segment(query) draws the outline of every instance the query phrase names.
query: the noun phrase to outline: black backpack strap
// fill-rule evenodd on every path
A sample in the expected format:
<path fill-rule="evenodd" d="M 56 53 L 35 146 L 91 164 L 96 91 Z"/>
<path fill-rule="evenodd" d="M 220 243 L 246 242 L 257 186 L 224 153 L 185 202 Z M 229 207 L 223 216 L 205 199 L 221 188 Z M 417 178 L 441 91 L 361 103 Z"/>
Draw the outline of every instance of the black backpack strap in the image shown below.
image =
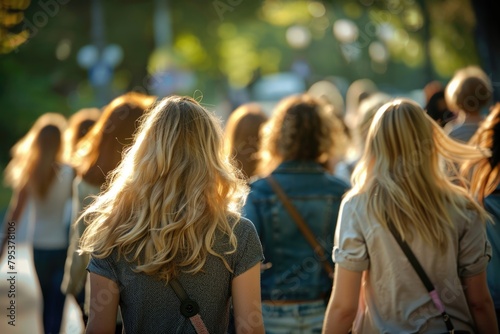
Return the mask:
<path fill-rule="evenodd" d="M 445 310 L 444 305 L 438 295 L 437 291 L 409 246 L 404 240 L 402 240 L 401 236 L 392 223 L 393 222 L 388 221 L 387 223 L 390 231 L 406 256 L 422 282 L 425 286 L 436 308 L 440 311 L 446 326 L 449 333 L 454 333 L 454 327 L 449 316 Z"/>
<path fill-rule="evenodd" d="M 177 296 L 181 303 L 180 308 L 180 312 L 184 317 L 189 319 L 198 334 L 209 334 L 209 333 L 199 313 L 199 307 L 198 303 L 190 298 L 185 290 L 179 281 L 175 278 L 169 281 L 169 285 Z"/>

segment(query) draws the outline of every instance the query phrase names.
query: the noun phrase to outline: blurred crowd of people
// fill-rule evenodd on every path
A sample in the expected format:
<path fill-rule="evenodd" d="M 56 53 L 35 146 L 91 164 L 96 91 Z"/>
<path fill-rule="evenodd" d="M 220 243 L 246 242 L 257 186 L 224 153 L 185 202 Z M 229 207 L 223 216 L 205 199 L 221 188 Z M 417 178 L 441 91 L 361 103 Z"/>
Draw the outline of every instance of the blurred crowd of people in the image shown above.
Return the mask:
<path fill-rule="evenodd" d="M 17 231 L 25 230 L 42 298 L 40 317 L 44 333 L 60 333 L 65 300 L 72 297 L 79 306 L 88 333 L 141 332 L 201 333 L 193 314 L 186 316 L 179 308 L 182 302 L 171 282 L 179 282 L 196 305 L 201 321 L 209 333 L 348 333 L 437 333 L 442 332 L 497 333 L 500 316 L 500 105 L 493 101 L 493 87 L 488 77 L 478 66 L 460 69 L 446 85 L 433 81 L 423 88 L 425 104 L 384 93 L 366 78 L 352 83 L 344 99 L 332 82 L 324 81 L 311 87 L 308 92 L 285 97 L 268 113 L 257 101 L 237 107 L 223 125 L 217 117 L 192 98 L 173 96 L 163 98 L 132 92 L 117 97 L 102 109 L 82 109 L 67 119 L 56 113 L 43 114 L 12 150 L 12 159 L 5 170 L 5 182 L 14 192 L 4 222 L 15 222 Z M 410 247 L 437 292 L 429 294 L 394 236 Z M 7 232 L 0 247 L 5 262 Z"/>

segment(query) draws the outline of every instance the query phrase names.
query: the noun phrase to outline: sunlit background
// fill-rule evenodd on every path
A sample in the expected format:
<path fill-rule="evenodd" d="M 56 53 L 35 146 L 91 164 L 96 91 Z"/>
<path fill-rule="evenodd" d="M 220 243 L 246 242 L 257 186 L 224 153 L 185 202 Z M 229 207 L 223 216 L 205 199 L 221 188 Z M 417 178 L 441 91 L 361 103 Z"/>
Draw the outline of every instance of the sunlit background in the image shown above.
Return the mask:
<path fill-rule="evenodd" d="M 456 69 L 472 64 L 480 64 L 495 82 L 497 76 L 495 50 L 499 44 L 494 39 L 499 35 L 498 22 L 487 15 L 493 10 L 484 4 L 490 1 L 456 0 L 335 0 L 324 1 L 244 0 L 197 1 L 151 0 L 0 0 L 0 133 L 2 137 L 0 152 L 0 170 L 4 168 L 9 159 L 9 148 L 26 132 L 37 117 L 46 112 L 59 112 L 68 116 L 83 107 L 102 106 L 112 98 L 126 91 L 134 90 L 162 96 L 174 93 L 192 95 L 224 117 L 237 105 L 251 100 L 272 101 L 287 93 L 305 90 L 319 80 L 328 79 L 336 85 L 344 96 L 350 83 L 361 78 L 368 78 L 374 81 L 379 89 L 394 95 L 418 96 L 418 92 L 430 81 L 439 80 L 445 85 Z M 10 195 L 9 190 L 2 188 L 0 195 L 0 212 L 6 209 Z M 495 34 L 488 34 L 495 25 Z"/>

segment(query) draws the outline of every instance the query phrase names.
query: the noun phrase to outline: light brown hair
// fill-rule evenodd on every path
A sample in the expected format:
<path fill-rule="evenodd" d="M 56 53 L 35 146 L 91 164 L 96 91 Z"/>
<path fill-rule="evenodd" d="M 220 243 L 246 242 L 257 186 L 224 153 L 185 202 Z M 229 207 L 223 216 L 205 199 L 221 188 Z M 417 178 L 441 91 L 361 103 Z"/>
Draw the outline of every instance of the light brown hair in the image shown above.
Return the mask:
<path fill-rule="evenodd" d="M 266 122 L 268 118 L 257 103 L 243 105 L 237 108 L 229 117 L 225 127 L 225 149 L 226 153 L 233 158 L 236 165 L 243 173 L 246 178 L 254 177 L 258 161 L 256 154 L 259 148 L 260 139 L 259 132 L 262 125 Z"/>
<path fill-rule="evenodd" d="M 102 184 L 105 181 L 106 175 L 117 166 L 121 159 L 123 148 L 131 144 L 132 140 L 132 136 L 136 129 L 137 125 L 137 121 L 147 109 L 151 107 L 156 99 L 156 97 L 146 95 L 134 92 L 131 92 L 118 97 L 105 107 L 101 116 L 91 129 L 78 143 L 72 159 L 79 175 L 84 175 L 92 168 L 99 168 L 98 175 Z"/>
<path fill-rule="evenodd" d="M 11 151 L 12 159 L 7 166 L 5 170 L 5 183 L 14 189 L 19 190 L 25 186 L 28 185 L 34 193 L 41 198 L 44 198 L 57 173 L 59 167 L 58 163 L 62 162 L 64 150 L 63 143 L 61 138 L 66 126 L 66 120 L 62 115 L 55 113 L 46 113 L 37 119 L 35 123 L 26 135 L 14 145 Z"/>

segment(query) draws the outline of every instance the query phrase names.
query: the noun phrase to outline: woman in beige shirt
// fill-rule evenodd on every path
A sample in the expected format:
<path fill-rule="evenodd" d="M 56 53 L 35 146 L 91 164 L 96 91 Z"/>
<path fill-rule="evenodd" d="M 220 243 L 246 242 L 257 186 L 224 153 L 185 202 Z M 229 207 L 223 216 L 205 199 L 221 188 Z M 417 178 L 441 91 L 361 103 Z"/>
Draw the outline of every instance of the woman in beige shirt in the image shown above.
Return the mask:
<path fill-rule="evenodd" d="M 434 285 L 455 329 L 479 333 L 498 333 L 492 301 L 487 287 L 485 270 L 491 254 L 485 231 L 486 213 L 462 187 L 452 182 L 442 168 L 444 162 L 450 162 L 449 168 L 453 168 L 453 162 L 481 156 L 480 151 L 452 140 L 432 121 L 415 102 L 407 100 L 396 100 L 380 107 L 369 130 L 366 149 L 353 175 L 353 187 L 343 200 L 336 231 L 333 259 L 337 266 L 332 296 L 327 310 L 324 333 L 346 333 L 352 328 L 353 333 L 446 333 L 447 329 L 440 312 L 434 305 L 425 287 L 388 229 L 388 221 L 392 224 L 409 246 Z"/>

